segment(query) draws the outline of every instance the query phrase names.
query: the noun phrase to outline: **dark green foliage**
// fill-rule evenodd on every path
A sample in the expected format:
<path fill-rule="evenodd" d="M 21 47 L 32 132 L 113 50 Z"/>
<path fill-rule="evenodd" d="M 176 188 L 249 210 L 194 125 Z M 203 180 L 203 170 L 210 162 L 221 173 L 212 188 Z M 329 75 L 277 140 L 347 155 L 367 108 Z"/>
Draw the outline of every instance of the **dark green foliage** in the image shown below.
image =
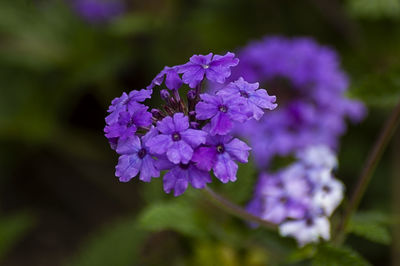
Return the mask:
<path fill-rule="evenodd" d="M 371 265 L 356 252 L 353 250 L 345 246 L 341 247 L 336 247 L 329 245 L 321 245 L 318 249 L 317 253 L 312 263 L 313 266 L 367 266 Z"/>
<path fill-rule="evenodd" d="M 97 232 L 82 246 L 78 256 L 66 264 L 69 266 L 111 266 L 126 266 L 135 265 L 139 260 L 140 251 L 148 233 L 141 228 L 137 223 L 135 218 L 128 218 L 106 226 L 101 230 Z"/>
<path fill-rule="evenodd" d="M 11 249 L 19 242 L 25 237 L 28 232 L 35 224 L 35 219 L 31 214 L 27 213 L 20 213 L 11 216 L 5 217 L 0 217 L 0 261 L 7 253 Z"/>
<path fill-rule="evenodd" d="M 351 218 L 350 224 L 348 228 L 348 232 L 365 238 L 373 242 L 388 245 L 391 243 L 391 236 L 387 227 L 390 222 L 390 220 L 387 215 L 377 212 L 369 211 L 371 212 L 363 212 L 357 213 Z"/>

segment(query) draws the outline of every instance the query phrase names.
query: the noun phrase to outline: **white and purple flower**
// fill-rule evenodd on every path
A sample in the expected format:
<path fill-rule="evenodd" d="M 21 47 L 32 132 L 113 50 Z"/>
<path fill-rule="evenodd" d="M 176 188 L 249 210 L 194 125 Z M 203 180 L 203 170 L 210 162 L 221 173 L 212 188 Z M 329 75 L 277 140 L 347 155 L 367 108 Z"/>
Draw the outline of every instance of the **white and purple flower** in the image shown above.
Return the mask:
<path fill-rule="evenodd" d="M 325 146 L 312 146 L 297 155 L 297 161 L 285 168 L 275 173 L 262 173 L 256 188 L 255 196 L 248 206 L 248 209 L 251 213 L 271 222 L 278 224 L 282 235 L 295 237 L 301 246 L 307 243 L 314 242 L 318 242 L 320 237 L 328 241 L 330 235 L 329 232 L 330 228 L 328 219 L 343 199 L 343 193 L 344 187 L 342 183 L 333 177 L 332 171 L 336 164 L 336 158 L 332 151 Z M 321 157 L 314 157 L 315 153 L 321 155 Z M 313 158 L 312 162 L 309 158 Z"/>

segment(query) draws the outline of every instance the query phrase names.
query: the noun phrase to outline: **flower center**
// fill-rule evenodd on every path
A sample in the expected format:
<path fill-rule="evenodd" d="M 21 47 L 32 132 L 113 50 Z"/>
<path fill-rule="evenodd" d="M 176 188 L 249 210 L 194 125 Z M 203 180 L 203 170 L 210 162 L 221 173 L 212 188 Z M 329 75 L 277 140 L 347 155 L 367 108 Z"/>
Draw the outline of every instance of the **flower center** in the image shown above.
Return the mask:
<path fill-rule="evenodd" d="M 225 149 L 223 145 L 221 144 L 220 144 L 216 146 L 216 149 L 219 154 L 220 152 L 220 154 L 225 152 Z"/>
<path fill-rule="evenodd" d="M 141 159 L 143 159 L 146 155 L 147 154 L 146 149 L 143 148 L 139 150 L 138 153 L 138 157 Z"/>
<path fill-rule="evenodd" d="M 218 108 L 220 112 L 226 113 L 228 109 L 227 106 L 223 105 L 220 105 Z"/>
<path fill-rule="evenodd" d="M 247 98 L 249 98 L 249 94 L 245 91 L 241 90 L 240 93 L 241 96 Z"/>
<path fill-rule="evenodd" d="M 306 221 L 305 220 L 307 226 L 310 227 L 314 225 L 314 222 L 312 218 L 307 218 Z"/>
<path fill-rule="evenodd" d="M 181 163 L 179 164 L 180 168 L 185 170 L 189 168 L 189 164 L 185 164 Z"/>
<path fill-rule="evenodd" d="M 331 188 L 329 186 L 325 185 L 322 187 L 322 190 L 326 193 L 330 193 L 331 192 Z"/>
<path fill-rule="evenodd" d="M 128 121 L 127 126 L 126 124 L 127 128 L 128 128 L 132 127 L 134 124 L 133 117 L 132 119 Z"/>
<path fill-rule="evenodd" d="M 284 196 L 280 198 L 279 201 L 283 204 L 285 204 L 288 200 L 288 198 Z"/>
<path fill-rule="evenodd" d="M 179 133 L 177 132 L 176 132 L 172 134 L 172 139 L 173 141 L 177 141 L 181 140 L 181 137 Z"/>
<path fill-rule="evenodd" d="M 206 64 L 202 64 L 203 69 L 208 69 L 209 67 L 210 66 Z"/>

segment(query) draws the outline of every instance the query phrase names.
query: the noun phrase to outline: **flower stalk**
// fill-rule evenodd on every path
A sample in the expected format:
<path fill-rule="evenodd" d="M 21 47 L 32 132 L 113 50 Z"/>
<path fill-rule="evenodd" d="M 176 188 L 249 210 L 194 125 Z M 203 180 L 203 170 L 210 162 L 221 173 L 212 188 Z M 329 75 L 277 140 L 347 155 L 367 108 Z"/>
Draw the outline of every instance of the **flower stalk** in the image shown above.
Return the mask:
<path fill-rule="evenodd" d="M 255 216 L 239 206 L 222 196 L 215 192 L 210 188 L 207 185 L 203 190 L 216 205 L 227 212 L 237 217 L 247 221 L 256 223 L 259 225 L 269 229 L 277 229 L 277 225 L 269 222 L 260 218 L 260 217 Z"/>
<path fill-rule="evenodd" d="M 344 242 L 346 235 L 346 229 L 350 221 L 351 217 L 358 207 L 363 196 L 370 182 L 377 165 L 382 157 L 383 153 L 395 131 L 398 124 L 400 120 L 400 100 L 397 106 L 393 110 L 390 116 L 382 129 L 380 134 L 368 156 L 367 160 L 360 175 L 359 179 L 353 193 L 347 206 L 345 210 L 336 232 L 336 237 L 333 241 L 337 244 L 340 244 Z"/>

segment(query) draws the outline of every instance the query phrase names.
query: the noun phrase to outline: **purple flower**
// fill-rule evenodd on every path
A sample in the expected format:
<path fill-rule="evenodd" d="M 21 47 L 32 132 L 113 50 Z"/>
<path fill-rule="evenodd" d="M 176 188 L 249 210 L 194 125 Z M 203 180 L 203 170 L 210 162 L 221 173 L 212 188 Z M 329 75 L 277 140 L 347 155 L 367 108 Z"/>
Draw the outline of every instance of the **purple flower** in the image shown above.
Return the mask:
<path fill-rule="evenodd" d="M 259 180 L 261 188 L 257 197 L 258 199 L 263 201 L 263 208 L 259 214 L 264 219 L 276 223 L 280 223 L 288 218 L 297 219 L 303 218 L 307 210 L 309 203 L 309 194 L 311 190 L 310 185 L 304 175 L 304 170 L 300 165 L 296 164 L 280 174 L 276 175 L 261 174 L 260 181 Z"/>
<path fill-rule="evenodd" d="M 137 107 L 137 103 L 142 102 L 151 97 L 152 93 L 152 89 L 144 89 L 140 90 L 132 90 L 129 95 L 124 92 L 121 96 L 114 99 L 111 105 L 108 110 L 109 114 L 105 119 L 107 124 L 112 124 L 117 122 L 121 112 L 128 111 L 134 112 Z"/>
<path fill-rule="evenodd" d="M 221 182 L 225 183 L 236 180 L 236 176 L 238 165 L 234 162 L 237 161 L 243 163 L 248 163 L 249 150 L 251 149 L 247 144 L 231 136 L 209 136 L 205 145 L 197 148 L 193 156 L 192 161 L 196 163 L 197 167 L 206 171 L 213 169 L 215 175 Z"/>
<path fill-rule="evenodd" d="M 152 117 L 151 113 L 147 111 L 148 107 L 144 105 L 136 103 L 134 108 L 131 108 L 126 111 L 119 112 L 119 117 L 116 123 L 111 124 L 106 126 L 104 130 L 106 134 L 105 134 L 107 138 L 127 138 L 134 135 L 138 127 L 145 127 L 151 125 L 152 121 L 151 119 Z"/>
<path fill-rule="evenodd" d="M 73 0 L 73 4 L 74 8 L 79 15 L 89 22 L 94 23 L 98 23 L 108 21 L 122 14 L 124 10 L 124 3 L 120 0 L 107 1 L 101 0 Z"/>
<path fill-rule="evenodd" d="M 320 45 L 310 38 L 300 38 L 268 37 L 258 41 L 252 42 L 237 53 L 241 63 L 233 69 L 228 81 L 233 81 L 241 77 L 250 82 L 258 82 L 276 95 L 279 106 L 276 110 L 261 118 L 259 123 L 250 120 L 245 126 L 239 124 L 237 134 L 248 138 L 250 144 L 253 148 L 253 156 L 259 168 L 267 169 L 271 160 L 276 156 L 286 156 L 291 155 L 308 146 L 321 144 L 336 149 L 339 143 L 339 137 L 346 132 L 346 118 L 359 122 L 365 115 L 365 108 L 361 102 L 347 99 L 345 95 L 348 85 L 348 78 L 341 68 L 338 56 L 331 48 Z M 257 116 L 258 111 L 253 111 Z"/>
<path fill-rule="evenodd" d="M 159 177 L 160 172 L 156 169 L 155 164 L 156 160 L 150 155 L 148 150 L 145 145 L 149 139 L 153 138 L 154 136 L 158 134 L 157 130 L 153 127 L 141 140 L 136 136 L 132 136 L 128 138 L 120 140 L 116 149 L 117 153 L 121 154 L 118 164 L 116 167 L 116 175 L 121 182 L 127 182 L 134 177 L 140 172 L 139 179 L 145 182 L 150 182 L 152 177 Z"/>
<path fill-rule="evenodd" d="M 167 158 L 173 163 L 177 164 L 182 163 L 186 164 L 191 160 L 193 153 L 193 149 L 205 142 L 207 134 L 205 131 L 193 129 L 189 128 L 189 118 L 182 113 L 177 113 L 172 117 L 166 117 L 157 123 L 157 129 L 162 133 L 148 140 L 147 145 L 152 153 L 161 155 L 166 154 Z"/>
<path fill-rule="evenodd" d="M 170 67 L 166 66 L 153 80 L 149 86 L 148 85 L 147 89 L 151 89 L 156 86 L 160 86 L 163 82 L 165 76 L 165 84 L 167 88 L 171 90 L 175 90 L 179 89 L 182 85 L 182 81 L 178 74 L 177 69 L 177 67 Z"/>
<path fill-rule="evenodd" d="M 239 61 L 233 53 L 228 52 L 223 56 L 217 55 L 213 55 L 211 52 L 207 55 L 195 55 L 191 57 L 189 62 L 181 66 L 179 66 L 178 71 L 179 73 L 183 73 L 182 79 L 184 83 L 189 85 L 191 88 L 195 88 L 203 79 L 205 75 L 208 80 L 220 83 L 224 83 L 226 78 L 230 76 L 231 74 L 230 68 L 237 65 Z"/>
<path fill-rule="evenodd" d="M 249 83 L 245 81 L 241 76 L 238 80 L 229 84 L 224 88 L 218 91 L 217 94 L 224 96 L 233 95 L 240 96 L 246 99 L 248 105 L 253 114 L 254 119 L 258 120 L 262 117 L 264 113 L 263 109 L 267 109 L 272 110 L 277 107 L 276 100 L 276 96 L 272 96 L 268 95 L 267 91 L 263 89 L 259 89 L 259 82 L 253 83 Z"/>
<path fill-rule="evenodd" d="M 220 135 L 225 135 L 229 133 L 233 127 L 233 121 L 243 122 L 249 119 L 249 115 L 251 115 L 251 111 L 249 110 L 245 100 L 241 97 L 236 95 L 225 97 L 218 95 L 201 94 L 200 96 L 202 101 L 197 104 L 195 109 L 196 111 L 196 118 L 200 120 L 204 120 L 211 119 L 210 124 L 210 134 L 213 135 L 219 134 Z"/>
<path fill-rule="evenodd" d="M 246 163 L 248 159 L 250 147 L 245 143 L 233 137 L 231 130 L 234 122 L 244 122 L 254 117 L 258 119 L 263 113 L 265 109 L 275 109 L 274 96 L 269 96 L 264 89 L 258 89 L 258 84 L 251 84 L 241 79 L 226 88 L 227 95 L 216 95 L 202 94 L 202 82 L 204 78 L 215 83 L 224 83 L 226 78 L 230 76 L 230 67 L 238 65 L 238 61 L 231 52 L 223 56 L 210 54 L 205 56 L 199 55 L 193 56 L 187 64 L 164 68 L 152 81 L 146 90 L 132 91 L 113 100 L 109 108 L 104 131 L 112 147 L 120 155 L 118 164 L 116 168 L 116 174 L 122 182 L 126 182 L 138 175 L 140 180 L 147 182 L 160 175 L 160 170 L 166 170 L 163 181 L 165 193 L 169 193 L 173 190 L 175 196 L 181 195 L 187 188 L 189 184 L 196 189 L 204 188 L 207 183 L 211 182 L 210 171 L 212 170 L 217 178 L 223 182 L 235 181 L 238 167 L 237 162 Z M 148 112 L 148 106 L 142 103 L 152 96 L 152 89 L 156 86 L 161 86 L 164 82 L 167 89 L 161 88 L 159 95 L 163 102 Z M 193 88 L 188 91 L 179 89 L 184 83 Z M 220 84 L 223 89 L 228 84 Z M 187 95 L 179 95 L 183 91 Z"/>
<path fill-rule="evenodd" d="M 164 175 L 163 182 L 163 187 L 165 192 L 169 193 L 174 189 L 174 196 L 178 196 L 182 194 L 187 188 L 189 184 L 193 187 L 199 189 L 204 188 L 206 184 L 211 182 L 211 178 L 208 171 L 201 170 L 194 165 L 192 161 L 186 164 L 173 164 L 168 160 L 164 159 L 160 159 L 157 163 L 158 169 L 163 170 L 170 170 Z"/>

